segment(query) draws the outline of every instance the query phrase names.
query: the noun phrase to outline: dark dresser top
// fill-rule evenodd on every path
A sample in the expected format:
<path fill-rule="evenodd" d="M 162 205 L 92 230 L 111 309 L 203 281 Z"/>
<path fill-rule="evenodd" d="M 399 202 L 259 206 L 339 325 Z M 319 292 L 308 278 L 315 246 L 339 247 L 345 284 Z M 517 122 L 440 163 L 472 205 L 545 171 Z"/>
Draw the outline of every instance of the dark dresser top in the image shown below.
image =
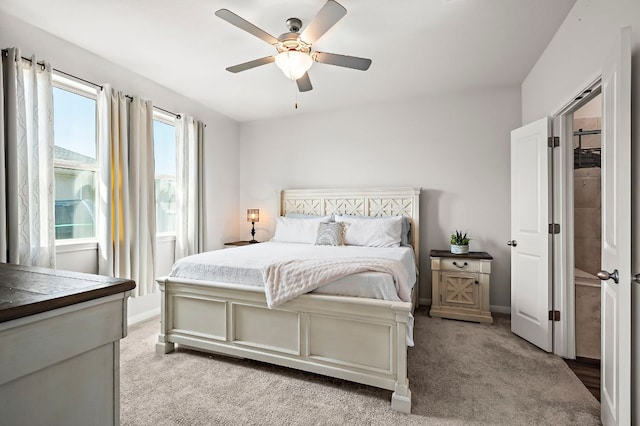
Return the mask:
<path fill-rule="evenodd" d="M 492 260 L 493 258 L 489 253 L 485 252 L 470 252 L 466 254 L 454 254 L 447 250 L 431 250 L 430 257 L 435 257 L 458 258 L 476 259 L 485 260 Z"/>
<path fill-rule="evenodd" d="M 7 321 L 56 309 L 75 304 L 135 289 L 136 284 L 132 280 L 36 267 L 29 267 L 10 264 L 0 263 L 0 322 Z"/>

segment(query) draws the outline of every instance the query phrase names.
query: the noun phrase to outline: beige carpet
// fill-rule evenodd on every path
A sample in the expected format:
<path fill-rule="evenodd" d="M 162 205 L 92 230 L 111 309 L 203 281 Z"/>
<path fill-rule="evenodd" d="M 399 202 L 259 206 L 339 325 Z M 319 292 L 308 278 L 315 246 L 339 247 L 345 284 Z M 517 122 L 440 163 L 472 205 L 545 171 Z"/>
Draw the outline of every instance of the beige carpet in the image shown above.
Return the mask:
<path fill-rule="evenodd" d="M 599 404 L 559 357 L 547 354 L 510 333 L 508 319 L 500 319 L 496 325 L 483 325 L 458 321 L 429 318 L 424 309 L 416 313 L 415 337 L 416 346 L 409 349 L 409 374 L 413 406 L 412 415 L 397 414 L 390 409 L 391 392 L 340 380 L 248 360 L 241 360 L 180 349 L 169 355 L 157 356 L 154 351 L 159 325 L 158 317 L 130 327 L 128 336 L 121 343 L 121 421 L 123 425 L 442 425 L 595 425 L 599 424 Z"/>

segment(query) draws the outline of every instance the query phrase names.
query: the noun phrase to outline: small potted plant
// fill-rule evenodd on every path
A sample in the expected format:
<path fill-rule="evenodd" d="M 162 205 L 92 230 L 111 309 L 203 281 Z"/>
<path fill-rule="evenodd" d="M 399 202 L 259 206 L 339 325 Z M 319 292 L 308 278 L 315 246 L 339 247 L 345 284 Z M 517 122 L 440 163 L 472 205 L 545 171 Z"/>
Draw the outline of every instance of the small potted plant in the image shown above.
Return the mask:
<path fill-rule="evenodd" d="M 452 232 L 450 241 L 451 245 L 451 253 L 456 254 L 464 254 L 469 253 L 469 244 L 470 238 L 467 237 L 467 233 L 461 234 L 463 233 L 457 230 L 453 234 Z"/>

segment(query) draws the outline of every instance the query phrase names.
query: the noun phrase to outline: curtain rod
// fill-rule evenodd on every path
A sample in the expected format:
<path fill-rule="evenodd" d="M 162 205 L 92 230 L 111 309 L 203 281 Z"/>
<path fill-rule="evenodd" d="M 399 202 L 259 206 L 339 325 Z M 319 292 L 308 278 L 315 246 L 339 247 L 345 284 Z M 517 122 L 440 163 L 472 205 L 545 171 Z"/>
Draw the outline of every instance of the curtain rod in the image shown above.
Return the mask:
<path fill-rule="evenodd" d="M 182 115 L 178 114 L 177 114 L 162 108 L 154 105 L 153 108 L 169 114 L 172 115 L 173 115 L 178 119 L 180 119 Z M 133 100 L 133 96 L 126 94 L 125 93 L 125 97 L 131 100 Z"/>
<path fill-rule="evenodd" d="M 79 77 L 61 70 L 54 68 L 51 69 L 58 73 L 71 77 L 75 79 L 94 86 L 103 90 L 103 85 L 98 84 Z M 178 119 L 180 119 L 181 115 L 157 106 L 153 106 L 153 108 L 174 116 Z M 21 56 L 22 60 L 32 63 L 32 59 L 27 57 Z M 8 49 L 2 49 L 2 54 L 8 55 Z M 36 64 L 44 68 L 44 62 L 37 62 Z M 133 100 L 133 96 L 127 95 L 125 96 L 132 100 Z"/>

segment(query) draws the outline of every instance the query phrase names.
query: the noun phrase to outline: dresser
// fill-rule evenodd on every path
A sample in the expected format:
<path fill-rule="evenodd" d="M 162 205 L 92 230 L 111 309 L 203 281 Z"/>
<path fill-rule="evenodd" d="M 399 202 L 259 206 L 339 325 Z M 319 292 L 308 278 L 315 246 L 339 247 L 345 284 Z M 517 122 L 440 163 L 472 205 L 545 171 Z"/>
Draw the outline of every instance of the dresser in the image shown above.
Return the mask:
<path fill-rule="evenodd" d="M 8 425 L 119 425 L 119 404 L 119 340 L 127 335 L 126 305 L 129 294 L 135 286 L 134 281 L 43 268 L 19 266 L 0 263 L 0 423 Z"/>
<path fill-rule="evenodd" d="M 432 274 L 432 304 L 430 312 L 431 317 L 437 317 L 488 323 L 493 322 L 490 310 L 490 280 L 492 256 L 485 252 L 471 252 L 467 254 L 453 254 L 447 250 L 432 250 L 430 254 Z"/>

